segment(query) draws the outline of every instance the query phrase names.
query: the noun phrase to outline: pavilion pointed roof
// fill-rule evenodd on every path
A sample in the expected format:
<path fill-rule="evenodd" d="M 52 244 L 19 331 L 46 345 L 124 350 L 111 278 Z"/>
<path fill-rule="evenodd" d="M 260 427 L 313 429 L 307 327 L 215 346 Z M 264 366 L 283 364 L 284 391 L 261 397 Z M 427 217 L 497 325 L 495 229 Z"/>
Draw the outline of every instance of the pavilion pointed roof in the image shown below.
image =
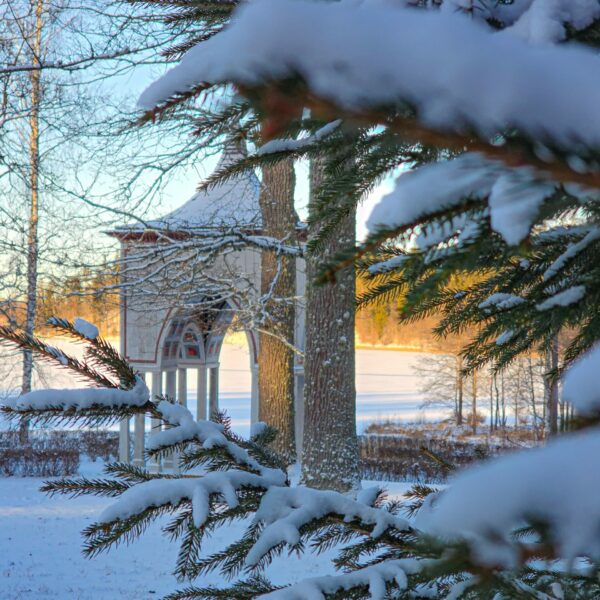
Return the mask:
<path fill-rule="evenodd" d="M 118 236 L 130 233 L 134 234 L 143 230 L 160 230 L 178 232 L 184 232 L 196 229 L 234 227 L 247 229 L 260 230 L 262 225 L 259 203 L 260 183 L 254 172 L 248 170 L 210 188 L 196 193 L 181 206 L 160 218 L 147 222 L 145 226 L 138 224 L 120 227 L 113 233 Z M 245 144 L 230 139 L 226 144 L 214 172 L 219 171 L 247 156 Z"/>
<path fill-rule="evenodd" d="M 161 225 L 170 229 L 183 229 L 203 227 L 220 227 L 224 226 L 257 227 L 261 225 L 259 202 L 259 194 L 260 184 L 253 171 L 248 171 L 235 176 L 205 191 L 199 191 L 180 207 L 169 213 L 156 221 Z M 215 172 L 234 164 L 247 156 L 246 148 L 241 143 L 229 141 L 226 145 L 216 167 Z"/>

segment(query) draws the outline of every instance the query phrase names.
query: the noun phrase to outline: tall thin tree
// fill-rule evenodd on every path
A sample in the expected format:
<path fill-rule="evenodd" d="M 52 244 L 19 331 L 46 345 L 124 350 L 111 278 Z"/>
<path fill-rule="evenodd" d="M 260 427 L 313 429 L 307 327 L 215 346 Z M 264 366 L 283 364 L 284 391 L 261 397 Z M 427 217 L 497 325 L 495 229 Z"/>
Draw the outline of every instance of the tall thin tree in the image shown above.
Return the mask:
<path fill-rule="evenodd" d="M 545 361 L 545 367 L 546 371 L 544 391 L 545 395 L 546 414 L 545 433 L 548 436 L 553 436 L 558 434 L 558 382 L 555 375 L 558 368 L 559 360 L 559 340 L 557 335 L 552 340 L 549 348 L 546 352 Z"/>
<path fill-rule="evenodd" d="M 27 243 L 27 275 L 25 332 L 29 335 L 33 334 L 35 327 L 37 296 L 38 268 L 38 255 L 39 251 L 38 236 L 39 212 L 39 176 L 40 154 L 39 144 L 40 138 L 39 117 L 42 69 L 34 69 L 30 72 L 31 90 L 30 94 L 31 102 L 29 125 L 29 194 L 30 204 Z M 39 66 L 41 61 L 44 0 L 33 0 L 35 11 L 33 34 L 29 45 L 34 66 Z M 31 350 L 23 349 L 22 394 L 31 391 L 33 366 L 33 356 Z M 22 442 L 26 442 L 28 435 L 28 426 L 25 420 L 20 429 L 20 437 Z"/>

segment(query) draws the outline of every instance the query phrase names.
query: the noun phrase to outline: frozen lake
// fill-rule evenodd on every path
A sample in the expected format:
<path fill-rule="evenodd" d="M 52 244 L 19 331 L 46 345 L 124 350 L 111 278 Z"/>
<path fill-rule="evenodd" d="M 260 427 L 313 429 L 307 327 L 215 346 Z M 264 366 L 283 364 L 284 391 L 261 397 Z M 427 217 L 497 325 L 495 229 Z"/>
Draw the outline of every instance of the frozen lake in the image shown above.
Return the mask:
<path fill-rule="evenodd" d="M 390 420 L 407 422 L 437 419 L 447 415 L 447 408 L 420 407 L 424 399 L 419 389 L 421 380 L 414 370 L 418 363 L 427 360 L 428 355 L 424 353 L 370 349 L 359 349 L 356 353 L 357 421 L 357 428 L 360 433 L 369 423 Z M 228 412 L 232 419 L 234 429 L 243 435 L 248 435 L 250 422 L 250 399 L 251 381 L 248 350 L 246 344 L 225 343 L 221 353 L 221 369 L 219 381 L 219 391 L 220 407 Z M 20 354 L 1 349 L 0 378 L 4 393 L 13 393 L 18 386 L 20 370 Z M 82 384 L 74 380 L 69 372 L 46 365 L 40 365 L 35 376 L 34 387 L 75 387 Z M 51 343 L 74 355 L 81 355 L 81 346 L 64 339 L 56 339 Z M 190 409 L 194 412 L 196 401 L 195 376 L 191 372 L 188 381 L 188 397 Z"/>
<path fill-rule="evenodd" d="M 357 419 L 357 428 L 360 433 L 369 423 L 376 421 L 396 420 L 409 421 L 436 419 L 447 415 L 447 409 L 429 407 L 421 409 L 424 398 L 419 390 L 419 378 L 413 370 L 420 361 L 427 360 L 428 355 L 423 353 L 386 350 L 357 349 L 356 355 Z M 249 428 L 250 410 L 250 376 L 248 352 L 245 346 L 228 344 L 223 346 L 221 357 L 220 396 L 220 404 L 231 416 L 235 427 L 241 432 L 247 432 Z M 195 397 L 195 390 L 189 388 L 190 397 Z"/>

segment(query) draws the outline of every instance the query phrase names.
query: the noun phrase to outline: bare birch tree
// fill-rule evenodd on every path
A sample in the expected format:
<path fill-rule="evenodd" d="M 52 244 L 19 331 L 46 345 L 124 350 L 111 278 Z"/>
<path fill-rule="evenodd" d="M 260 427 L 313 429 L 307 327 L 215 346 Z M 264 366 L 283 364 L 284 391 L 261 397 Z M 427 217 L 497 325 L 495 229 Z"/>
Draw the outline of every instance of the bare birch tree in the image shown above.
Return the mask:
<path fill-rule="evenodd" d="M 159 47 L 171 43 L 175 34 L 152 20 L 145 9 L 123 5 L 118 8 L 107 0 L 74 3 L 64 0 L 8 0 L 0 5 L 0 84 L 2 93 L 0 107 L 0 254 L 3 269 L 11 278 L 3 278 L 0 312 L 5 320 L 19 326 L 29 335 L 35 331 L 40 290 L 57 284 L 71 269 L 80 267 L 85 255 L 97 257 L 103 236 L 82 236 L 80 232 L 129 213 L 129 207 L 138 203 L 131 193 L 132 171 L 120 173 L 116 167 L 125 154 L 131 156 L 141 151 L 117 132 L 124 122 L 125 114 L 119 104 L 120 91 L 108 91 L 103 82 L 110 80 L 149 60 L 157 64 L 154 52 Z M 24 394 L 31 390 L 34 365 L 31 352 L 24 350 L 21 389 Z M 109 190 L 106 181 L 121 181 L 122 191 Z"/>
<path fill-rule="evenodd" d="M 35 326 L 37 299 L 38 267 L 39 177 L 39 164 L 40 160 L 39 149 L 39 118 L 41 87 L 41 72 L 38 68 L 30 71 L 31 87 L 31 97 L 29 123 L 29 199 L 30 208 L 27 244 L 27 272 L 25 332 L 29 335 L 33 334 Z M 32 57 L 32 65 L 39 65 L 42 52 L 42 37 L 44 0 L 34 0 L 35 14 L 33 32 L 29 46 Z M 31 350 L 23 349 L 23 365 L 21 393 L 28 393 L 31 389 L 33 365 L 33 356 Z M 26 421 L 21 424 L 20 437 L 22 443 L 26 442 L 28 425 Z"/>

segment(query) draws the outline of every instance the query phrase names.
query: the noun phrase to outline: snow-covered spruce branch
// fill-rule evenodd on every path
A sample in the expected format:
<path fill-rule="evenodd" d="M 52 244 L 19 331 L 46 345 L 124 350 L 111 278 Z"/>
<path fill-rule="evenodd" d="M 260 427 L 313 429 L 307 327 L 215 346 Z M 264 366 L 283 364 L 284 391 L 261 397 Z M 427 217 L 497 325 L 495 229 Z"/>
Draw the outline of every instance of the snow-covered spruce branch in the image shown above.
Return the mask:
<path fill-rule="evenodd" d="M 38 357 L 58 365 L 59 366 L 73 370 L 79 375 L 95 383 L 104 387 L 112 387 L 115 385 L 113 381 L 86 363 L 68 355 L 64 351 L 46 343 L 40 339 L 13 328 L 0 326 L 0 343 L 18 347 L 22 349 L 31 349 Z"/>
<path fill-rule="evenodd" d="M 392 594 L 413 598 L 433 593 L 439 598 L 490 598 L 494 597 L 519 598 L 525 593 L 551 598 L 558 584 L 568 597 L 600 592 L 593 570 L 586 574 L 537 568 L 531 560 L 585 557 L 594 566 L 600 564 L 600 552 L 594 532 L 600 527 L 599 486 L 589 475 L 599 451 L 600 396 L 594 383 L 600 357 L 598 350 L 576 365 L 566 379 L 565 392 L 587 417 L 588 430 L 563 437 L 544 448 L 515 453 L 455 475 L 448 490 L 431 495 L 431 489 L 415 490 L 410 500 L 422 504 L 414 525 L 396 515 L 398 504 L 383 504 L 379 489 L 366 489 L 354 497 L 336 492 L 290 485 L 286 472 L 278 466 L 277 458 L 261 445 L 269 438 L 268 429 L 247 441 L 236 437 L 225 422 L 195 421 L 187 409 L 162 399 L 149 400 L 140 380 L 136 390 L 70 390 L 58 408 L 66 419 L 83 415 L 89 399 L 87 392 L 101 393 L 102 401 L 91 401 L 98 413 L 127 415 L 129 407 L 142 408 L 169 427 L 149 435 L 149 453 L 185 449 L 180 456 L 183 475 L 151 474 L 142 468 L 118 464 L 107 467 L 108 479 L 66 479 L 45 484 L 44 490 L 53 493 L 101 495 L 115 499 L 85 531 L 85 553 L 92 555 L 138 536 L 158 517 L 171 516 L 164 532 L 182 542 L 175 573 L 189 580 L 215 568 L 229 576 L 260 571 L 285 549 L 304 553 L 309 542 L 316 552 L 337 546 L 340 552 L 336 565 L 349 573 L 308 579 L 278 590 L 264 578 L 254 577 L 227 589 L 193 588 L 171 595 L 175 598 L 252 598 L 264 593 L 273 598 L 368 598 L 382 600 Z M 246 521 L 246 532 L 222 551 L 202 556 L 207 534 L 234 521 Z M 40 410 L 55 411 L 58 407 L 49 392 L 40 391 Z M 531 524 L 526 538 L 519 533 L 524 523 Z M 555 476 L 546 477 L 550 467 Z"/>
<path fill-rule="evenodd" d="M 343 575 L 315 577 L 304 580 L 297 584 L 259 596 L 265 600 L 310 600 L 314 598 L 323 598 L 339 592 L 347 592 L 357 588 L 366 588 L 371 598 L 384 598 L 388 590 L 388 582 L 393 581 L 397 584 L 397 588 L 402 591 L 406 590 L 408 586 L 408 574 L 419 573 L 424 566 L 416 559 L 399 559 L 380 562 Z"/>
<path fill-rule="evenodd" d="M 455 159 L 428 165 L 398 177 L 393 191 L 383 197 L 369 217 L 367 225 L 370 232 L 374 233 L 381 229 L 407 229 L 426 217 L 465 203 L 465 199 L 478 200 L 486 203 L 489 209 L 491 227 L 503 237 L 508 244 L 515 245 L 526 237 L 537 218 L 541 204 L 556 193 L 557 185 L 536 178 L 536 173 L 527 168 L 509 169 L 501 162 L 489 160 L 479 154 L 467 153 Z"/>
<path fill-rule="evenodd" d="M 116 378 L 120 386 L 125 388 L 134 387 L 137 383 L 135 372 L 123 358 L 113 345 L 101 337 L 96 326 L 82 318 L 75 318 L 72 323 L 66 319 L 51 316 L 47 324 L 60 333 L 68 335 L 86 344 L 85 357 L 86 361 L 96 368 L 106 371 Z"/>
<path fill-rule="evenodd" d="M 237 17 L 222 33 L 190 50 L 177 66 L 149 87 L 140 98 L 140 106 L 151 112 L 176 104 L 176 99 L 196 94 L 207 85 L 234 82 L 254 97 L 264 92 L 264 106 L 279 93 L 279 105 L 318 106 L 321 114 L 328 104 L 332 119 L 344 117 L 385 125 L 421 143 L 478 151 L 512 166 L 529 164 L 558 181 L 571 181 L 598 187 L 600 178 L 581 152 L 575 165 L 569 155 L 574 143 L 587 149 L 592 162 L 600 144 L 600 130 L 597 125 L 596 110 L 600 88 L 590 85 L 590 74 L 596 71 L 596 56 L 584 49 L 534 48 L 510 36 L 496 35 L 456 15 L 381 6 L 344 5 L 265 0 L 238 8 Z M 311 91 L 303 97 L 295 85 L 292 97 L 268 86 L 298 76 Z M 415 67 L 414 46 L 421 47 L 423 39 L 435 40 L 435 50 L 419 53 L 419 65 Z M 254 38 L 266 22 L 278 24 L 255 42 Z M 406 102 L 412 110 L 382 110 L 381 106 L 396 106 Z M 505 135 L 502 145 L 489 143 L 499 133 Z M 506 94 L 506 90 L 529 90 L 526 103 L 522 93 Z M 447 62 L 439 61 L 440 51 L 451 60 L 451 78 Z M 503 56 L 503 71 L 498 75 L 497 56 Z M 465 134 L 465 130 L 478 132 L 478 141 Z M 567 115 L 563 109 L 566 101 L 575 109 Z M 574 101 L 570 94 L 573 89 L 583 90 Z M 518 131 L 520 135 L 506 134 L 507 128 Z M 555 76 L 557 69 L 562 73 L 560 83 Z M 473 85 L 455 85 L 459 82 L 472 81 Z M 480 49 L 474 60 L 471 48 Z M 332 43 L 332 31 L 336 31 L 336 42 Z"/>
<path fill-rule="evenodd" d="M 399 184 L 396 204 L 384 202 L 376 220 L 395 218 L 408 224 L 394 231 L 397 237 L 380 246 L 374 245 L 360 263 L 360 269 L 367 279 L 369 287 L 360 299 L 361 306 L 386 297 L 402 297 L 406 307 L 401 316 L 404 321 L 411 322 L 434 312 L 443 315 L 435 332 L 443 337 L 471 331 L 477 332 L 473 340 L 462 349 L 468 371 L 488 364 L 500 370 L 525 352 L 541 352 L 565 329 L 576 328 L 577 335 L 565 340 L 564 355 L 559 368 L 553 371 L 553 379 L 569 364 L 592 346 L 600 333 L 597 324 L 588 314 L 595 313 L 597 283 L 599 275 L 596 257 L 599 248 L 597 234 L 597 213 L 592 199 L 558 190 L 538 214 L 527 192 L 520 199 L 496 206 L 503 218 L 514 220 L 517 225 L 511 233 L 513 242 L 528 230 L 526 243 L 519 245 L 508 244 L 491 217 L 492 211 L 482 210 L 488 200 L 478 201 L 469 196 L 454 204 L 453 189 L 459 189 L 457 197 L 472 187 L 461 188 L 463 181 L 448 163 L 448 167 L 454 174 L 447 204 L 437 212 L 437 185 L 432 185 L 430 197 L 417 185 L 419 174 L 407 175 L 404 182 Z"/>
<path fill-rule="evenodd" d="M 75 358 L 35 337 L 7 327 L 0 327 L 0 342 L 30 350 L 39 357 L 60 367 L 69 369 L 99 387 L 55 390 L 36 390 L 8 400 L 1 410 L 8 419 L 26 420 L 38 423 L 75 422 L 79 421 L 89 424 L 101 424 L 118 420 L 124 414 L 131 415 L 148 410 L 151 404 L 147 387 L 130 366 L 110 344 L 100 337 L 97 327 L 79 317 L 72 323 L 65 319 L 52 317 L 47 324 L 62 333 L 67 334 L 86 344 L 85 357 L 83 361 Z"/>
<path fill-rule="evenodd" d="M 598 191 L 572 186 L 565 188 L 539 178 L 536 172 L 529 168 L 508 169 L 502 162 L 492 161 L 477 153 L 467 153 L 455 159 L 427 165 L 398 177 L 393 190 L 382 198 L 372 211 L 367 224 L 370 232 L 364 243 L 335 258 L 323 268 L 323 279 L 333 278 L 338 270 L 374 251 L 390 240 L 409 234 L 413 239 L 407 241 L 421 249 L 433 248 L 426 261 L 438 262 L 445 254 L 462 249 L 479 236 L 480 222 L 486 222 L 485 231 L 489 228 L 500 235 L 507 244 L 515 246 L 523 241 L 539 223 L 543 206 L 560 201 L 584 204 L 596 197 Z M 402 265 L 404 258 L 394 257 L 384 264 L 370 263 L 370 274 L 389 272 Z M 454 237 L 452 245 L 446 243 Z M 419 230 L 420 234 L 415 237 L 414 232 Z"/>
<path fill-rule="evenodd" d="M 257 151 L 257 156 L 261 157 L 271 154 L 284 154 L 286 155 L 298 153 L 312 146 L 316 146 L 322 141 L 338 129 L 341 125 L 342 121 L 338 119 L 327 124 L 320 128 L 311 135 L 297 139 L 289 139 L 271 140 L 262 145 Z"/>

